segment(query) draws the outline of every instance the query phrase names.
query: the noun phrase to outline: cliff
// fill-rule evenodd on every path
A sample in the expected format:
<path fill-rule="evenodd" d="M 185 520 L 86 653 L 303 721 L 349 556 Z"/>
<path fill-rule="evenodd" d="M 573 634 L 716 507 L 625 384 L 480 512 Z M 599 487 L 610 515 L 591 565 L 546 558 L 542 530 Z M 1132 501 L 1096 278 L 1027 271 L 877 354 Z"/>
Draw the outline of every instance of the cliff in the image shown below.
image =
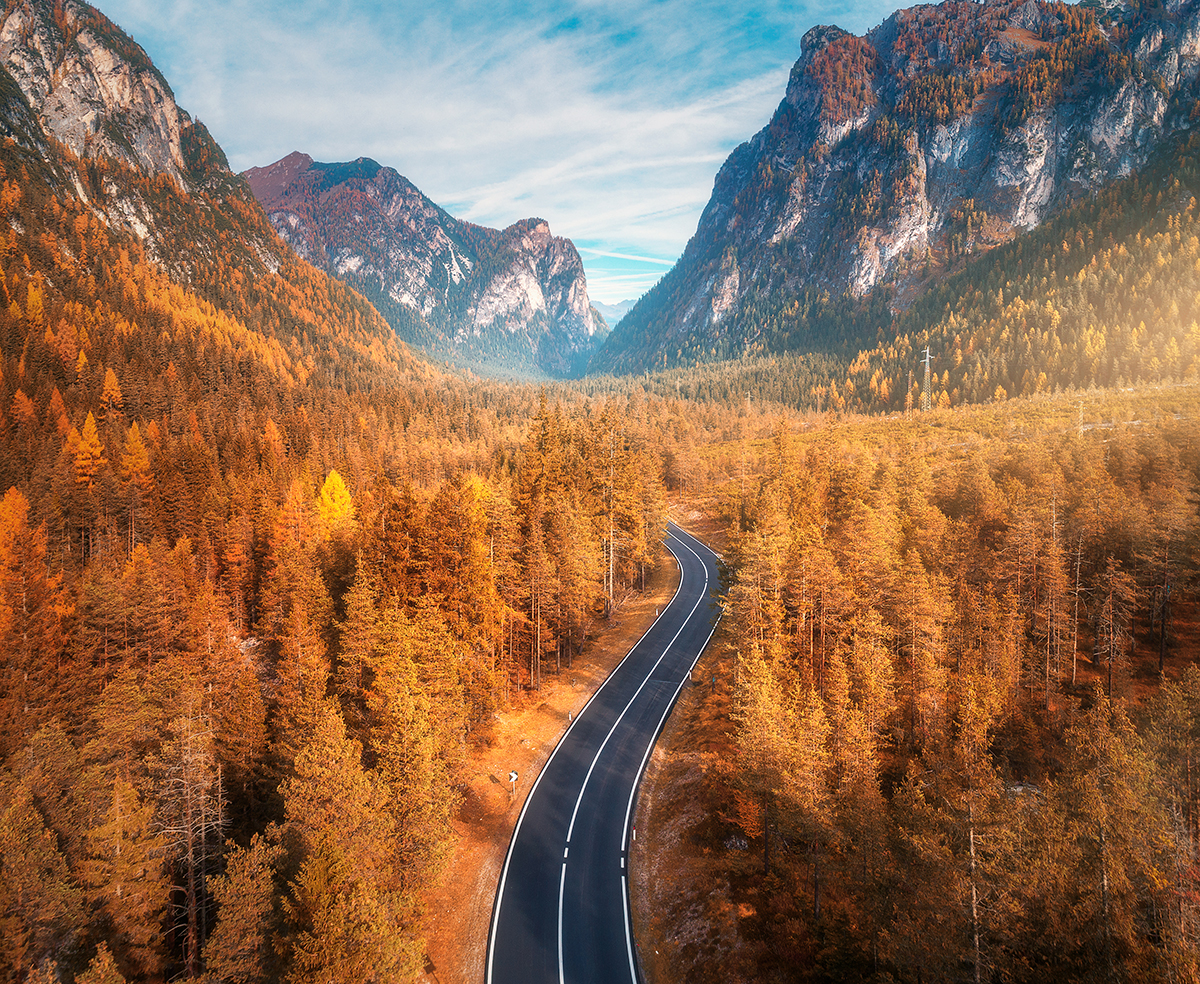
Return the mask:
<path fill-rule="evenodd" d="M 678 265 L 626 316 L 593 361 L 593 369 L 624 371 L 748 352 L 829 346 L 843 326 L 815 331 L 821 310 L 884 295 L 893 311 L 903 310 L 935 280 L 961 266 L 971 254 L 986 251 L 1038 225 L 1065 206 L 1140 168 L 1197 116 L 1197 75 L 1200 70 L 1200 7 L 1195 1 L 1156 8 L 1086 8 L 1038 0 L 978 3 L 955 1 L 898 11 L 862 38 L 826 25 L 807 32 L 782 101 L 769 124 L 732 153 L 716 177 L 712 196 Z"/>
<path fill-rule="evenodd" d="M 512 372 L 533 371 L 561 377 L 580 373 L 604 333 L 604 321 L 590 306 L 582 263 L 572 242 L 552 235 L 546 221 L 531 218 L 499 231 L 460 221 L 432 202 L 402 175 L 367 158 L 336 164 L 316 163 L 307 154 L 293 153 L 272 165 L 247 171 L 245 176 L 277 231 L 300 255 L 364 293 L 407 341 L 454 360 Z"/>

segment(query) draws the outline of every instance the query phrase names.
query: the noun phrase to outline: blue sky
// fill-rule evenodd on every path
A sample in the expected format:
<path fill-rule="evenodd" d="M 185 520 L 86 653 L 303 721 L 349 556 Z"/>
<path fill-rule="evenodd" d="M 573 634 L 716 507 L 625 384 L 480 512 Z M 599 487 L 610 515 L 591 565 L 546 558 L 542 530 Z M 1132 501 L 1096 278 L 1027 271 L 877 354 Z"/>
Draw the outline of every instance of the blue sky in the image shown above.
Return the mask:
<path fill-rule="evenodd" d="M 858 34 L 882 20 L 895 4 L 762 0 L 723 4 L 706 0 L 446 0 L 440 3 L 337 0 L 98 0 L 101 9 L 143 45 L 171 83 L 182 106 L 207 124 L 237 170 L 272 162 L 297 149 L 326 162 L 368 156 L 396 169 L 455 216 L 498 228 L 534 214 L 549 220 L 553 233 L 573 238 L 585 262 L 591 296 L 610 303 L 641 294 L 673 264 L 696 227 L 718 169 L 730 151 L 765 125 L 780 100 L 803 33 L 816 23 L 835 23 Z"/>

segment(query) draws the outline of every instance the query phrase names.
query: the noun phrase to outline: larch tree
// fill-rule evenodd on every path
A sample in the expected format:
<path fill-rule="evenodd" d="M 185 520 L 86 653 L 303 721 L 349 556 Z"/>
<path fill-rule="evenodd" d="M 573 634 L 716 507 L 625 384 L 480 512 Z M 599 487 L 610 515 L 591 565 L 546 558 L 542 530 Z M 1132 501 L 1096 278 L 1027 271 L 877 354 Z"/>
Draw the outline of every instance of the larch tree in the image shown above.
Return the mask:
<path fill-rule="evenodd" d="M 142 437 L 136 420 L 130 427 L 120 461 L 119 474 L 126 487 L 129 504 L 129 548 L 132 550 L 137 541 L 138 519 L 138 512 L 148 500 L 153 490 L 154 476 L 148 450 Z"/>
<path fill-rule="evenodd" d="M 461 659 L 461 643 L 456 643 L 435 606 L 425 601 L 410 615 L 393 603 L 381 614 L 380 643 L 373 669 L 373 684 L 367 700 L 371 724 L 369 749 L 375 757 L 377 771 L 392 791 L 391 808 L 403 857 L 416 879 L 423 879 L 437 871 L 444 860 L 450 832 L 450 822 L 455 796 L 453 775 L 462 752 L 465 718 L 458 664 Z"/>
<path fill-rule="evenodd" d="M 80 865 L 79 874 L 103 927 L 103 934 L 112 946 L 119 969 L 129 980 L 140 980 L 156 978 L 166 966 L 164 921 L 170 897 L 170 883 L 164 868 L 166 846 L 155 822 L 153 803 L 144 802 L 129 781 L 118 777 L 110 784 L 108 797 L 100 797 L 101 811 L 87 835 L 87 855 Z"/>
<path fill-rule="evenodd" d="M 1155 911 L 1168 911 L 1161 888 L 1171 882 L 1167 875 L 1169 832 L 1158 809 L 1145 748 L 1122 705 L 1113 702 L 1098 688 L 1089 711 L 1066 731 L 1070 764 L 1055 797 L 1071 845 L 1064 858 L 1073 868 L 1071 897 L 1059 901 L 1066 909 L 1071 939 L 1069 952 L 1081 963 L 1098 962 L 1097 973 L 1107 979 L 1130 979 L 1146 972 L 1152 958 L 1147 935 Z"/>
<path fill-rule="evenodd" d="M 0 963 L 13 978 L 19 979 L 32 968 L 61 956 L 76 940 L 84 924 L 83 898 L 58 847 L 57 839 L 46 826 L 28 784 L 20 783 L 10 794 L 0 814 Z"/>
<path fill-rule="evenodd" d="M 11 753 L 51 716 L 75 703 L 70 696 L 82 682 L 73 678 L 65 650 L 64 622 L 71 612 L 70 600 L 63 590 L 61 575 L 49 573 L 45 527 L 29 528 L 29 502 L 18 489 L 10 489 L 0 501 L 0 688 L 0 752 Z"/>
<path fill-rule="evenodd" d="M 344 725 L 334 706 L 326 704 L 307 740 L 297 753 L 293 773 L 281 786 L 286 820 L 285 843 L 289 832 L 295 837 L 295 875 L 283 906 L 290 931 L 286 941 L 287 979 L 300 984 L 311 982 L 383 982 L 414 973 L 419 950 L 410 924 L 406 924 L 395 865 L 395 833 L 386 785 L 361 767 L 361 746 L 346 736 Z"/>
<path fill-rule="evenodd" d="M 217 920 L 204 948 L 204 963 L 206 977 L 221 984 L 260 984 L 268 980 L 274 968 L 274 950 L 272 944 L 276 927 L 276 870 L 284 850 L 255 833 L 247 847 L 235 847 L 227 857 L 224 873 L 211 881 L 210 890 L 218 906 Z"/>
<path fill-rule="evenodd" d="M 279 768 L 284 775 L 315 725 L 326 714 L 330 667 L 325 643 L 310 619 L 307 607 L 298 597 L 293 602 L 284 626 L 276 672 L 278 680 L 273 718 L 273 755 Z"/>
<path fill-rule="evenodd" d="M 117 377 L 111 366 L 106 368 L 101 395 L 101 410 L 103 418 L 110 424 L 123 413 L 124 405 L 124 400 Z"/>
<path fill-rule="evenodd" d="M 123 976 L 107 943 L 101 942 L 97 948 L 96 952 L 85 971 L 76 977 L 77 984 L 126 984 L 127 979 Z"/>

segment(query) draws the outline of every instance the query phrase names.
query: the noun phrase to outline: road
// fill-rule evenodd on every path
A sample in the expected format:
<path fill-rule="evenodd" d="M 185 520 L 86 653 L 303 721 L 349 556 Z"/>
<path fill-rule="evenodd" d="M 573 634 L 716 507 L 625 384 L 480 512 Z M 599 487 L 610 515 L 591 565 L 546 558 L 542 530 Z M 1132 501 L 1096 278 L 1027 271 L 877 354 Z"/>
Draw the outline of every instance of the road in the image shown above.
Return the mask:
<path fill-rule="evenodd" d="M 629 912 L 626 865 L 636 791 L 650 752 L 677 697 L 714 630 L 719 616 L 717 558 L 711 549 L 671 524 L 665 542 L 681 569 L 681 582 L 670 604 L 599 689 L 562 738 L 531 789 L 518 820 L 499 883 L 488 946 L 486 982 L 492 984 L 639 984 Z"/>

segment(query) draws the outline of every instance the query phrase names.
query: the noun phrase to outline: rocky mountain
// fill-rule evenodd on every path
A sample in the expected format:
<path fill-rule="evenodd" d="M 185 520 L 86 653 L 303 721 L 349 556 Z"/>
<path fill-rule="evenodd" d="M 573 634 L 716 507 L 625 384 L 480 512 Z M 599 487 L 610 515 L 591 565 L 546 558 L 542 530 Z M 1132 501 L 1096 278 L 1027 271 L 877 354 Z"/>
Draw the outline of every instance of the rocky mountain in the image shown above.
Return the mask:
<path fill-rule="evenodd" d="M 949 2 L 899 11 L 861 38 L 825 25 L 807 32 L 782 101 L 769 124 L 733 152 L 717 175 L 712 196 L 679 263 L 624 319 L 593 360 L 592 369 L 626 371 L 757 351 L 839 347 L 849 354 L 887 328 L 891 311 L 903 310 L 933 282 L 963 265 L 969 256 L 1013 239 L 1056 212 L 1141 167 L 1200 115 L 1200 1 L 1080 7 L 1048 0 Z"/>
<path fill-rule="evenodd" d="M 635 299 L 626 299 L 613 304 L 607 304 L 594 300 L 593 305 L 601 314 L 609 325 L 614 327 L 636 303 Z"/>
<path fill-rule="evenodd" d="M 15 0 L 0 15 L 0 129 L 14 141 L 17 150 L 32 156 L 31 166 L 66 195 L 78 195 L 111 228 L 136 236 L 152 257 L 184 280 L 198 275 L 197 265 L 217 257 L 218 229 L 237 232 L 252 263 L 260 270 L 277 272 L 284 252 L 269 227 L 257 222 L 247 209 L 257 210 L 245 184 L 229 171 L 225 157 L 204 126 L 176 104 L 171 88 L 140 47 L 99 11 L 76 0 Z M 189 222 L 182 214 L 169 217 L 168 198 L 186 198 Z"/>
<path fill-rule="evenodd" d="M 80 0 L 12 0 L 0 14 L 0 226 L 10 238 L 6 255 L 24 258 L 0 279 L 0 301 L 7 313 L 0 334 L 0 354 L 18 359 L 14 387 L 36 362 L 40 378 L 58 386 L 67 411 L 96 397 L 109 369 L 124 377 L 128 407 L 136 407 L 140 389 L 173 363 L 176 379 L 210 393 L 218 386 L 287 388 L 340 377 L 365 388 L 384 376 L 430 375 L 365 299 L 296 256 L 275 233 L 244 180 L 230 171 L 224 154 L 202 124 L 177 105 L 170 87 L 142 49 L 106 17 Z M 130 352 L 137 349 L 144 363 L 130 370 Z M 147 351 L 131 340 L 145 335 L 154 340 Z"/>
<path fill-rule="evenodd" d="M 606 324 L 589 302 L 582 262 L 572 242 L 552 235 L 546 221 L 531 218 L 499 231 L 456 220 L 395 171 L 364 157 L 348 163 L 322 164 L 295 152 L 272 165 L 247 171 L 245 176 L 280 236 L 301 256 L 359 290 L 372 301 L 406 340 L 451 359 L 512 371 L 533 370 L 555 376 L 578 375 L 606 332 Z"/>

